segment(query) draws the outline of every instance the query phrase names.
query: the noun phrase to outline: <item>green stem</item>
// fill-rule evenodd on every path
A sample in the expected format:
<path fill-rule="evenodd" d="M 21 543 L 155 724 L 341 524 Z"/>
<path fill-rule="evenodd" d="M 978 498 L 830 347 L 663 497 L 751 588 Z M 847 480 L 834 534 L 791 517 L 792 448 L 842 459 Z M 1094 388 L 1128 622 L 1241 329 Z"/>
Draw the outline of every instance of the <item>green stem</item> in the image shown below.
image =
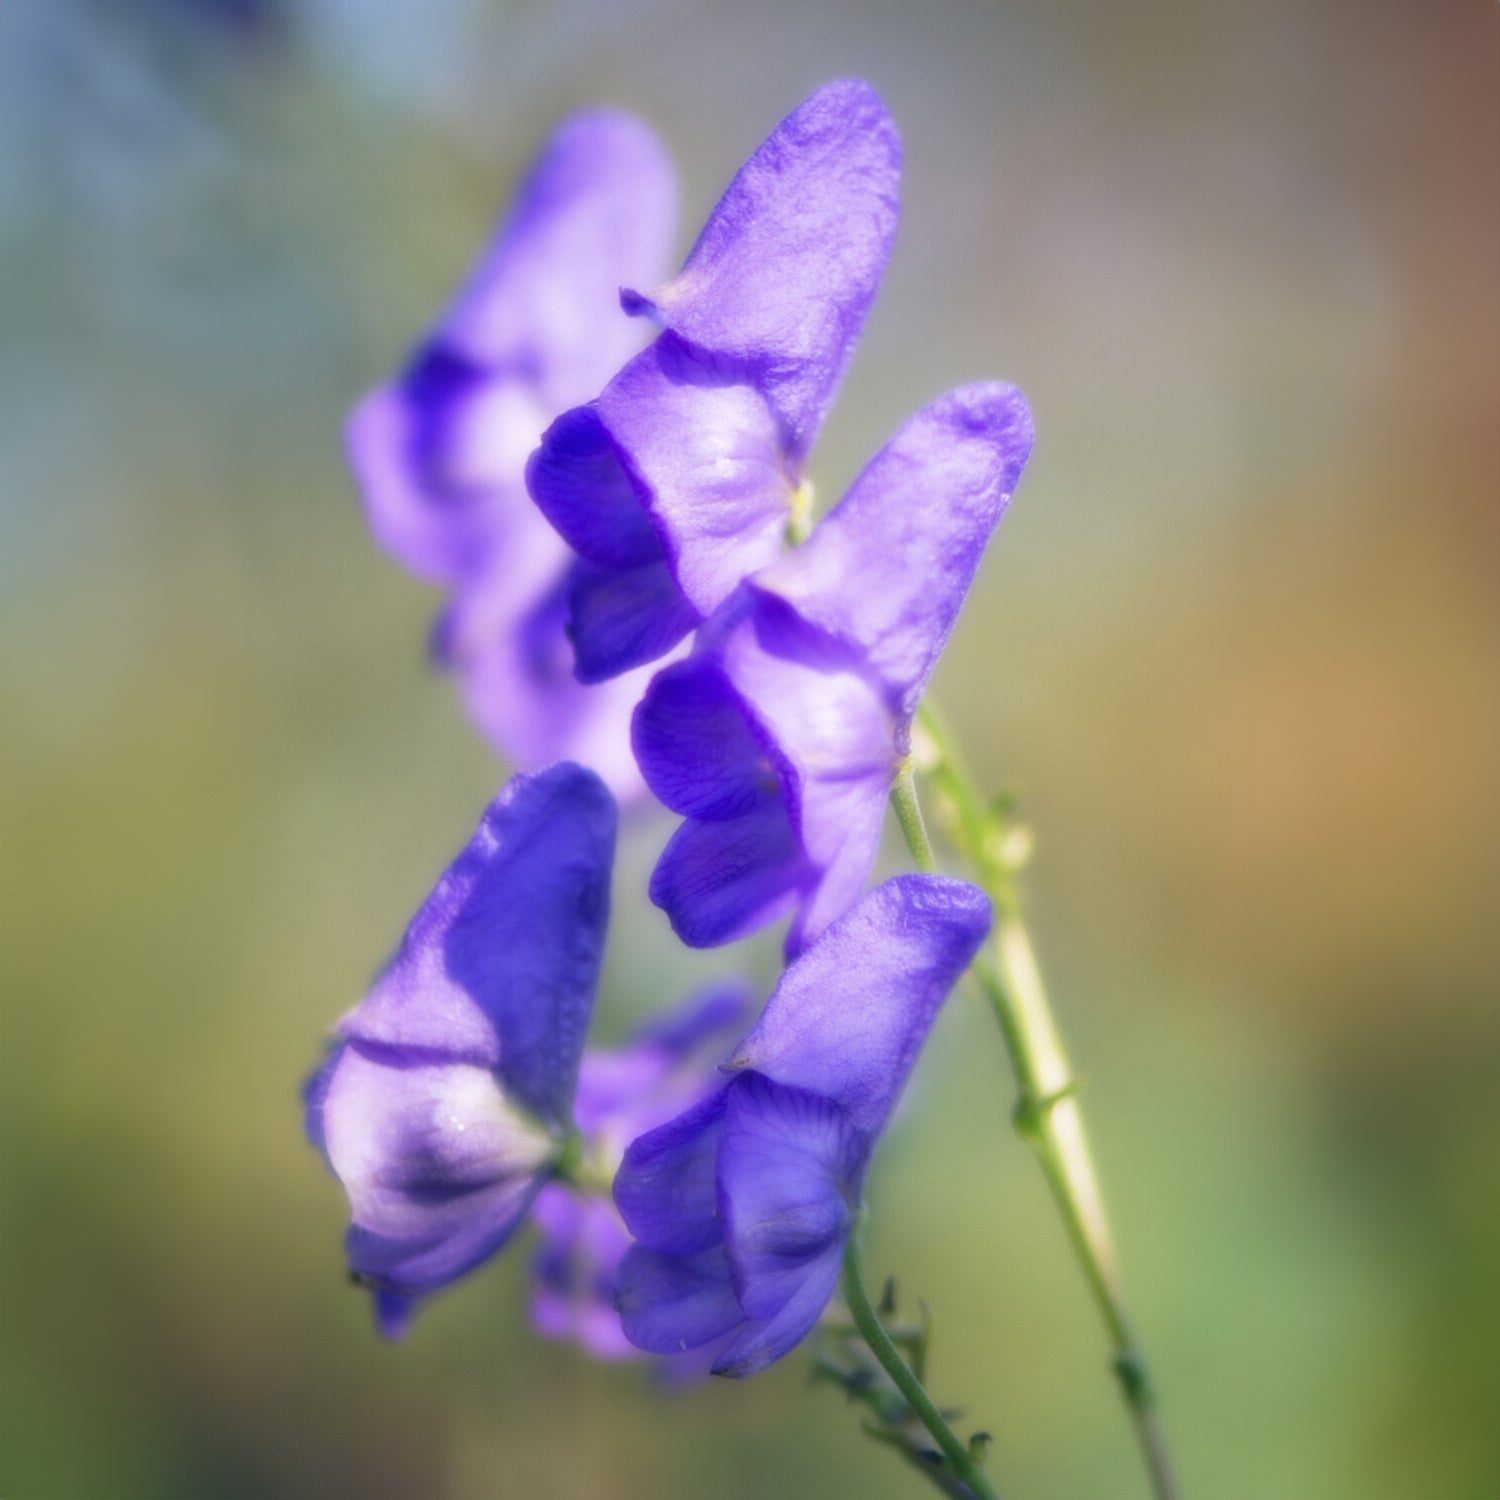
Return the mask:
<path fill-rule="evenodd" d="M 915 785 L 915 758 L 909 754 L 901 762 L 890 796 L 907 845 L 919 870 L 930 873 L 937 871 L 937 863 L 926 829 Z"/>
<path fill-rule="evenodd" d="M 998 1495 L 967 1446 L 958 1438 L 902 1356 L 881 1323 L 865 1287 L 856 1235 L 851 1234 L 844 1255 L 844 1293 L 854 1324 L 911 1409 L 936 1442 L 956 1476 L 978 1500 L 999 1500 Z"/>
<path fill-rule="evenodd" d="M 891 795 L 914 861 L 924 871 L 935 868 L 910 771 L 912 761 L 919 761 L 937 793 L 946 831 L 994 902 L 997 920 L 994 942 L 977 956 L 971 972 L 994 1009 L 1019 1089 L 1014 1118 L 1017 1131 L 1035 1150 L 1110 1340 L 1113 1362 L 1157 1500 L 1176 1500 L 1179 1495 L 1147 1367 L 1126 1311 L 1113 1239 L 1076 1096 L 1078 1087 L 1055 1023 L 1022 914 L 1015 885 L 1016 854 L 1004 830 L 978 795 L 950 747 L 949 735 L 935 711 L 924 705 L 918 720 L 919 747 L 904 765 Z"/>

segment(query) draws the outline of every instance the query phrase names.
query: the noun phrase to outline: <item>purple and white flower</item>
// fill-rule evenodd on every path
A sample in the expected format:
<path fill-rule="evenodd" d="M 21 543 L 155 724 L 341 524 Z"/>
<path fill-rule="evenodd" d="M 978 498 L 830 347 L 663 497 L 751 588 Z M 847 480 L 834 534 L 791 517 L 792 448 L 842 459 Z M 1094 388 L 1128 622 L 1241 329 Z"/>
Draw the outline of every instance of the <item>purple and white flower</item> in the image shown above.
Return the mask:
<path fill-rule="evenodd" d="M 1013 387 L 989 382 L 955 390 L 910 418 L 805 543 L 750 578 L 701 633 L 695 653 L 657 674 L 635 715 L 633 741 L 648 786 L 686 820 L 667 846 L 652 876 L 651 898 L 668 912 L 677 935 L 694 947 L 726 943 L 794 910 L 788 953 L 813 940 L 858 897 L 875 862 L 888 793 L 904 756 L 920 696 L 961 608 L 986 543 L 1004 511 L 1031 448 L 1032 427 L 1024 401 Z"/>
<path fill-rule="evenodd" d="M 753 1374 L 786 1354 L 811 1331 L 836 1287 L 848 1238 L 857 1220 L 867 1166 L 939 1007 L 985 937 L 990 921 L 989 901 L 966 882 L 914 874 L 888 881 L 866 896 L 787 969 L 756 1026 L 724 1066 L 731 1077 L 717 1092 L 631 1144 L 615 1183 L 615 1200 L 636 1242 L 621 1263 L 617 1291 L 625 1335 L 639 1348 L 668 1355 L 715 1345 L 713 1372 L 733 1376 Z"/>
<path fill-rule="evenodd" d="M 889 257 L 899 210 L 900 141 L 892 120 L 868 83 L 848 79 L 822 87 L 788 116 L 742 168 L 715 209 L 677 278 L 655 292 L 626 291 L 623 306 L 654 321 L 660 336 L 612 379 L 595 401 L 566 413 L 550 427 L 527 472 L 536 503 L 589 566 L 576 574 L 568 603 L 579 678 L 594 683 L 661 656 L 724 603 L 744 576 L 776 558 L 803 480 L 803 468 L 847 366 Z"/>
<path fill-rule="evenodd" d="M 644 124 L 618 111 L 598 110 L 576 114 L 558 128 L 534 164 L 514 207 L 458 296 L 394 379 L 363 398 L 348 421 L 347 445 L 371 527 L 380 544 L 419 577 L 448 588 L 451 597 L 433 632 L 434 657 L 458 675 L 469 713 L 496 748 L 522 770 L 566 758 L 593 766 L 622 798 L 640 789 L 627 744 L 629 713 L 645 684 L 642 675 L 591 690 L 577 681 L 565 624 L 575 557 L 530 501 L 523 481 L 527 457 L 556 415 L 589 398 L 642 344 L 642 330 L 619 310 L 619 288 L 659 276 L 669 262 L 675 231 L 675 179 L 663 149 Z"/>
<path fill-rule="evenodd" d="M 574 1096 L 604 948 L 616 823 L 615 804 L 596 774 L 565 763 L 535 776 L 514 778 L 487 811 L 476 833 L 415 916 L 394 959 L 362 1002 L 338 1023 L 336 1047 L 307 1088 L 307 1132 L 347 1191 L 352 1219 L 345 1242 L 352 1273 L 377 1292 L 383 1328 L 398 1333 L 414 1299 L 451 1283 L 507 1243 L 561 1160 L 574 1126 Z"/>

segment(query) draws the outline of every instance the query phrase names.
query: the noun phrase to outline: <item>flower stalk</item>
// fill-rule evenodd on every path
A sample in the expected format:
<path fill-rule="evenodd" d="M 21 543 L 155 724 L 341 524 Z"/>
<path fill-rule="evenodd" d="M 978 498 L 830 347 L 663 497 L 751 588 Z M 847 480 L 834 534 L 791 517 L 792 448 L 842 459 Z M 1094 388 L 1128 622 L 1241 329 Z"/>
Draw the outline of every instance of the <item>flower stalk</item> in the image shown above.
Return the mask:
<path fill-rule="evenodd" d="M 1179 1494 L 1148 1369 L 1126 1309 L 1113 1239 L 1077 1098 L 1078 1086 L 1054 1019 L 1019 903 L 1016 875 L 1030 848 L 1025 831 L 1006 824 L 1006 804 L 985 805 L 953 750 L 951 736 L 937 712 L 925 701 L 918 713 L 913 754 L 902 764 L 891 798 L 914 862 L 924 871 L 937 868 L 917 797 L 915 773 L 919 768 L 936 794 L 935 805 L 945 834 L 995 904 L 996 926 L 993 941 L 978 953 L 970 971 L 995 1013 L 1019 1091 L 1012 1116 L 1018 1133 L 1034 1149 L 1111 1342 L 1114 1369 L 1134 1427 L 1156 1500 L 1178 1500 Z"/>
<path fill-rule="evenodd" d="M 947 1493 L 971 1494 L 975 1500 L 999 1500 L 998 1494 L 983 1471 L 974 1447 L 963 1442 L 953 1431 L 885 1329 L 871 1301 L 864 1281 L 857 1234 L 848 1241 L 843 1262 L 843 1291 L 854 1325 L 913 1413 L 935 1440 L 952 1474 L 965 1489 L 956 1492 L 948 1482 L 948 1476 L 935 1469 L 929 1474 Z"/>
<path fill-rule="evenodd" d="M 915 783 L 915 758 L 909 754 L 899 763 L 890 798 L 908 848 L 919 871 L 936 874 L 937 864 L 925 823 Z"/>

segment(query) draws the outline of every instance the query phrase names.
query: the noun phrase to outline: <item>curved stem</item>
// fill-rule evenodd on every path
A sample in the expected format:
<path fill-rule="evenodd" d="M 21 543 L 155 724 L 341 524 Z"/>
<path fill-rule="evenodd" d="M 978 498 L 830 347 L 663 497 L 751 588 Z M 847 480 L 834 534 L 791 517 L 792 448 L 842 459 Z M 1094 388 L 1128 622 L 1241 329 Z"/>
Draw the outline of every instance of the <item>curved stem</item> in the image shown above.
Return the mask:
<path fill-rule="evenodd" d="M 1147 1367 L 1126 1311 L 1113 1239 L 1076 1096 L 1078 1086 L 1055 1023 L 1014 886 L 1018 852 L 999 819 L 982 801 L 950 748 L 949 736 L 936 713 L 924 704 L 918 720 L 919 756 L 937 794 L 946 832 L 994 903 L 997 921 L 994 942 L 977 956 L 971 971 L 995 1012 L 1019 1089 L 1014 1115 L 1017 1131 L 1035 1150 L 1115 1352 L 1113 1366 L 1125 1398 L 1157 1500 L 1176 1500 L 1179 1495 Z M 922 869 L 936 868 L 909 773 L 902 775 L 891 794 L 914 861 Z M 922 836 L 914 841 L 908 827 L 919 828 Z M 904 812 L 899 796 L 911 801 Z"/>
<path fill-rule="evenodd" d="M 856 1235 L 851 1235 L 844 1254 L 844 1293 L 854 1324 L 913 1412 L 934 1439 L 957 1478 L 965 1485 L 977 1500 L 999 1500 L 998 1494 L 966 1445 L 958 1438 L 896 1347 L 880 1321 L 865 1286 Z"/>

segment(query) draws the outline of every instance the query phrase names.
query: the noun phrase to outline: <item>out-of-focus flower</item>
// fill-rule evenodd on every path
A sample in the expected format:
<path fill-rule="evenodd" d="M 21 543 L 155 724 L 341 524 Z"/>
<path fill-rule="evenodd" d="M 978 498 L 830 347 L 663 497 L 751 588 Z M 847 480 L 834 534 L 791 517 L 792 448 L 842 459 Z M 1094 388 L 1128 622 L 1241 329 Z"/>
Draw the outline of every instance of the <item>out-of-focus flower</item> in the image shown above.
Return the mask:
<path fill-rule="evenodd" d="M 822 87 L 787 117 L 742 168 L 712 214 L 679 275 L 656 293 L 625 292 L 626 310 L 648 315 L 662 331 L 656 341 L 621 370 L 595 401 L 563 415 L 549 429 L 527 472 L 533 497 L 587 563 L 574 578 L 569 605 L 579 677 L 593 683 L 659 657 L 722 604 L 744 576 L 775 558 L 797 499 L 806 460 L 843 375 L 889 256 L 899 209 L 900 141 L 893 123 L 873 89 L 862 81 L 839 81 Z"/>
<path fill-rule="evenodd" d="M 618 1296 L 625 1335 L 647 1352 L 678 1353 L 719 1343 L 712 1368 L 721 1375 L 748 1376 L 783 1356 L 811 1330 L 836 1287 L 847 1240 L 857 1217 L 869 1159 L 943 999 L 972 958 L 990 925 L 990 903 L 975 886 L 937 876 L 911 875 L 885 882 L 840 919 L 786 971 L 755 1028 L 723 1067 L 732 1075 L 724 1087 L 631 1145 L 615 1183 L 615 1199 L 635 1241 L 619 1269 Z"/>
<path fill-rule="evenodd" d="M 887 795 L 901 762 L 920 695 L 960 610 L 987 541 L 1004 510 L 1031 448 L 1032 428 L 1024 400 L 1011 386 L 990 383 L 955 390 L 912 417 L 873 460 L 807 542 L 754 576 L 702 632 L 694 655 L 659 672 L 636 713 L 633 744 L 649 787 L 686 821 L 668 844 L 652 876 L 651 894 L 686 943 L 707 947 L 735 939 L 795 909 L 787 947 L 791 954 L 816 937 L 858 897 L 876 858 Z"/>
<path fill-rule="evenodd" d="M 675 231 L 675 183 L 670 165 L 651 131 L 629 115 L 602 110 L 577 114 L 560 126 L 536 161 L 510 214 L 458 296 L 395 379 L 364 397 L 351 416 L 346 441 L 372 529 L 382 545 L 418 576 L 450 589 L 450 601 L 433 632 L 433 654 L 459 676 L 468 710 L 491 742 L 520 769 L 533 769 L 565 757 L 591 766 L 623 797 L 639 788 L 627 741 L 629 713 L 645 684 L 643 676 L 588 689 L 575 678 L 573 652 L 565 634 L 566 598 L 575 559 L 526 496 L 525 461 L 553 417 L 594 394 L 641 344 L 641 331 L 619 308 L 619 288 L 659 276 L 668 263 Z"/>
<path fill-rule="evenodd" d="M 748 1016 L 751 997 L 738 985 L 718 985 L 638 1029 L 622 1049 L 589 1051 L 583 1057 L 574 1116 L 584 1142 L 582 1176 L 604 1185 L 612 1180 L 629 1142 L 694 1104 L 717 1084 L 713 1066 L 723 1058 Z M 542 1240 L 533 1258 L 533 1324 L 550 1337 L 574 1338 L 598 1358 L 613 1359 L 638 1357 L 639 1351 L 625 1339 L 614 1302 L 614 1277 L 631 1240 L 608 1193 L 590 1192 L 584 1184 L 554 1182 L 541 1189 L 532 1214 Z"/>
<path fill-rule="evenodd" d="M 338 1024 L 336 1048 L 307 1087 L 307 1131 L 348 1194 L 352 1217 L 345 1244 L 352 1273 L 375 1290 L 382 1329 L 393 1335 L 404 1327 L 414 1299 L 442 1288 L 497 1251 L 515 1231 L 575 1139 L 574 1096 L 605 940 L 616 818 L 614 802 L 596 774 L 566 763 L 535 776 L 516 776 L 488 809 L 477 831 L 410 924 L 399 951 L 366 998 Z"/>

